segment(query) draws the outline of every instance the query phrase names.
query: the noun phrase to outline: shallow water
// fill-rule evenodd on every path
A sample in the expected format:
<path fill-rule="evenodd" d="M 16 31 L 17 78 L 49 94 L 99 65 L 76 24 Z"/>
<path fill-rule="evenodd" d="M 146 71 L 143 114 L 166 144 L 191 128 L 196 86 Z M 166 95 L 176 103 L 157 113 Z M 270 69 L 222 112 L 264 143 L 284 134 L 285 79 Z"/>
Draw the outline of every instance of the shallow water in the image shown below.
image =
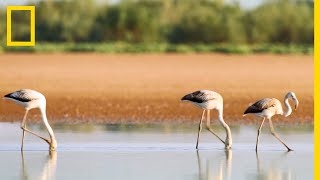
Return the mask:
<path fill-rule="evenodd" d="M 284 147 L 270 134 L 266 123 L 260 138 L 259 153 L 254 152 L 257 126 L 235 126 L 231 127 L 233 135 L 233 146 L 231 151 L 225 151 L 222 144 L 215 137 L 205 130 L 201 134 L 198 153 L 195 149 L 197 130 L 197 125 L 179 125 L 175 124 L 153 125 L 68 125 L 62 124 L 53 126 L 59 145 L 57 151 L 51 154 L 47 151 L 48 147 L 46 143 L 30 134 L 25 138 L 25 152 L 20 154 L 21 131 L 18 123 L 0 123 L 0 179 L 138 179 L 179 179 L 183 180 L 194 179 L 244 179 L 248 180 L 259 179 L 313 179 L 313 126 L 277 126 L 276 130 L 281 138 L 295 151 L 291 152 L 286 152 Z M 43 126 L 33 125 L 29 128 L 46 136 L 46 132 Z M 212 128 L 223 137 L 224 132 L 219 125 Z"/>

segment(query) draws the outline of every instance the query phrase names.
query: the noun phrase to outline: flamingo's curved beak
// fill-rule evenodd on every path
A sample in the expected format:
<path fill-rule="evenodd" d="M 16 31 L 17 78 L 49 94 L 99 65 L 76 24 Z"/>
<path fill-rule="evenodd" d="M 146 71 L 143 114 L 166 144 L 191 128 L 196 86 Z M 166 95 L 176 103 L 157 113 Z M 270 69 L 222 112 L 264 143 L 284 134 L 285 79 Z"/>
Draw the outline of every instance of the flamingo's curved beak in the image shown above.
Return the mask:
<path fill-rule="evenodd" d="M 191 98 L 192 100 L 192 95 L 190 94 L 188 94 L 184 96 L 181 98 L 181 101 L 190 101 Z"/>
<path fill-rule="evenodd" d="M 294 98 L 293 100 L 295 105 L 295 109 L 293 110 L 297 110 L 298 106 L 299 106 L 299 102 L 297 98 Z"/>

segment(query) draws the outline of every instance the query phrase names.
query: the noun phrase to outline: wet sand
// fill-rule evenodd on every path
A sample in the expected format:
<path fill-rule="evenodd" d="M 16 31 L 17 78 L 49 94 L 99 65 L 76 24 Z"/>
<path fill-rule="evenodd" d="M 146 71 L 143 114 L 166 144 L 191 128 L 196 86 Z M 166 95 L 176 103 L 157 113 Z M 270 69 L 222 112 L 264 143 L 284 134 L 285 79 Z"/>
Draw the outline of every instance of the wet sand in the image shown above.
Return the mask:
<path fill-rule="evenodd" d="M 51 122 L 59 122 L 132 123 L 183 122 L 198 122 L 201 111 L 188 103 L 181 103 L 180 99 L 183 95 L 199 89 L 209 89 L 220 93 L 224 98 L 224 108 L 225 120 L 229 123 L 258 123 L 253 116 L 242 118 L 243 112 L 249 104 L 265 97 L 274 97 L 283 100 L 283 96 L 289 91 L 294 91 L 300 101 L 300 108 L 288 118 L 278 117 L 274 118 L 276 122 L 287 123 L 313 123 L 313 56 L 297 55 L 234 55 L 212 54 L 145 54 L 141 55 L 133 54 L 115 55 L 93 54 L 0 54 L 0 96 L 10 92 L 23 88 L 35 89 L 43 93 L 47 98 L 47 113 Z M 20 120 L 25 112 L 14 103 L 0 100 L 0 121 L 7 122 Z M 34 110 L 29 117 L 29 121 L 38 122 L 40 118 L 38 111 Z M 214 117 L 217 113 L 212 113 Z"/>

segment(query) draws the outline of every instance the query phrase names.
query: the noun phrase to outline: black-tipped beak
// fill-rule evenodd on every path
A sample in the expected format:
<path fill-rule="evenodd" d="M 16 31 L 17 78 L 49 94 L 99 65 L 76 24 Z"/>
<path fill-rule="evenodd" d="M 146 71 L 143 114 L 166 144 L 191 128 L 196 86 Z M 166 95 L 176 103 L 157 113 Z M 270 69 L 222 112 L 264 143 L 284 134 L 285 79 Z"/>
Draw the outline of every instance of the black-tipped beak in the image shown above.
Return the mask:
<path fill-rule="evenodd" d="M 181 98 L 181 101 L 186 101 L 191 99 L 192 95 L 189 94 L 184 96 Z"/>
<path fill-rule="evenodd" d="M 294 100 L 295 108 L 294 110 L 296 111 L 299 105 L 299 101 L 295 98 Z"/>

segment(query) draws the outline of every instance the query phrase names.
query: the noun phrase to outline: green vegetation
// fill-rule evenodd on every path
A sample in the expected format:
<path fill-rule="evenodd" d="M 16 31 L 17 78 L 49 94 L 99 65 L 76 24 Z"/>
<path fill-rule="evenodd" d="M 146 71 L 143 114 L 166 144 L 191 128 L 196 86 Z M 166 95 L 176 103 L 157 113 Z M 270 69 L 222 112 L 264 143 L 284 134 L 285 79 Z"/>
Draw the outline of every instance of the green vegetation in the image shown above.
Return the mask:
<path fill-rule="evenodd" d="M 313 46 L 309 45 L 273 45 L 267 44 L 263 45 L 243 45 L 221 44 L 215 44 L 211 45 L 207 44 L 194 44 L 190 45 L 184 44 L 170 44 L 162 43 L 150 44 L 140 43 L 136 44 L 120 42 L 113 43 L 58 43 L 54 44 L 50 43 L 37 43 L 35 47 L 3 47 L 0 51 L 9 52 L 27 52 L 42 53 L 65 52 L 84 52 L 107 53 L 176 53 L 207 53 L 214 52 L 236 54 L 264 53 L 285 54 L 313 54 Z"/>
<path fill-rule="evenodd" d="M 268 0 L 254 9 L 243 9 L 236 3 L 226 3 L 222 0 L 185 0 L 181 1 L 173 0 L 121 0 L 117 3 L 110 4 L 106 3 L 98 3 L 94 0 L 63 0 L 61 1 L 40 1 L 36 6 L 36 36 L 37 46 L 33 48 L 9 48 L 4 46 L 0 51 L 49 52 L 68 52 L 72 51 L 81 52 L 106 52 L 110 53 L 135 52 L 209 52 L 242 53 L 268 52 L 273 53 L 313 53 L 313 0 Z M 20 28 L 12 31 L 13 39 L 29 39 L 29 23 L 23 13 L 16 13 L 14 20 Z M 0 25 L 5 26 L 5 10 L 0 8 Z M 5 28 L 0 29 L 0 42 L 5 45 Z"/>

